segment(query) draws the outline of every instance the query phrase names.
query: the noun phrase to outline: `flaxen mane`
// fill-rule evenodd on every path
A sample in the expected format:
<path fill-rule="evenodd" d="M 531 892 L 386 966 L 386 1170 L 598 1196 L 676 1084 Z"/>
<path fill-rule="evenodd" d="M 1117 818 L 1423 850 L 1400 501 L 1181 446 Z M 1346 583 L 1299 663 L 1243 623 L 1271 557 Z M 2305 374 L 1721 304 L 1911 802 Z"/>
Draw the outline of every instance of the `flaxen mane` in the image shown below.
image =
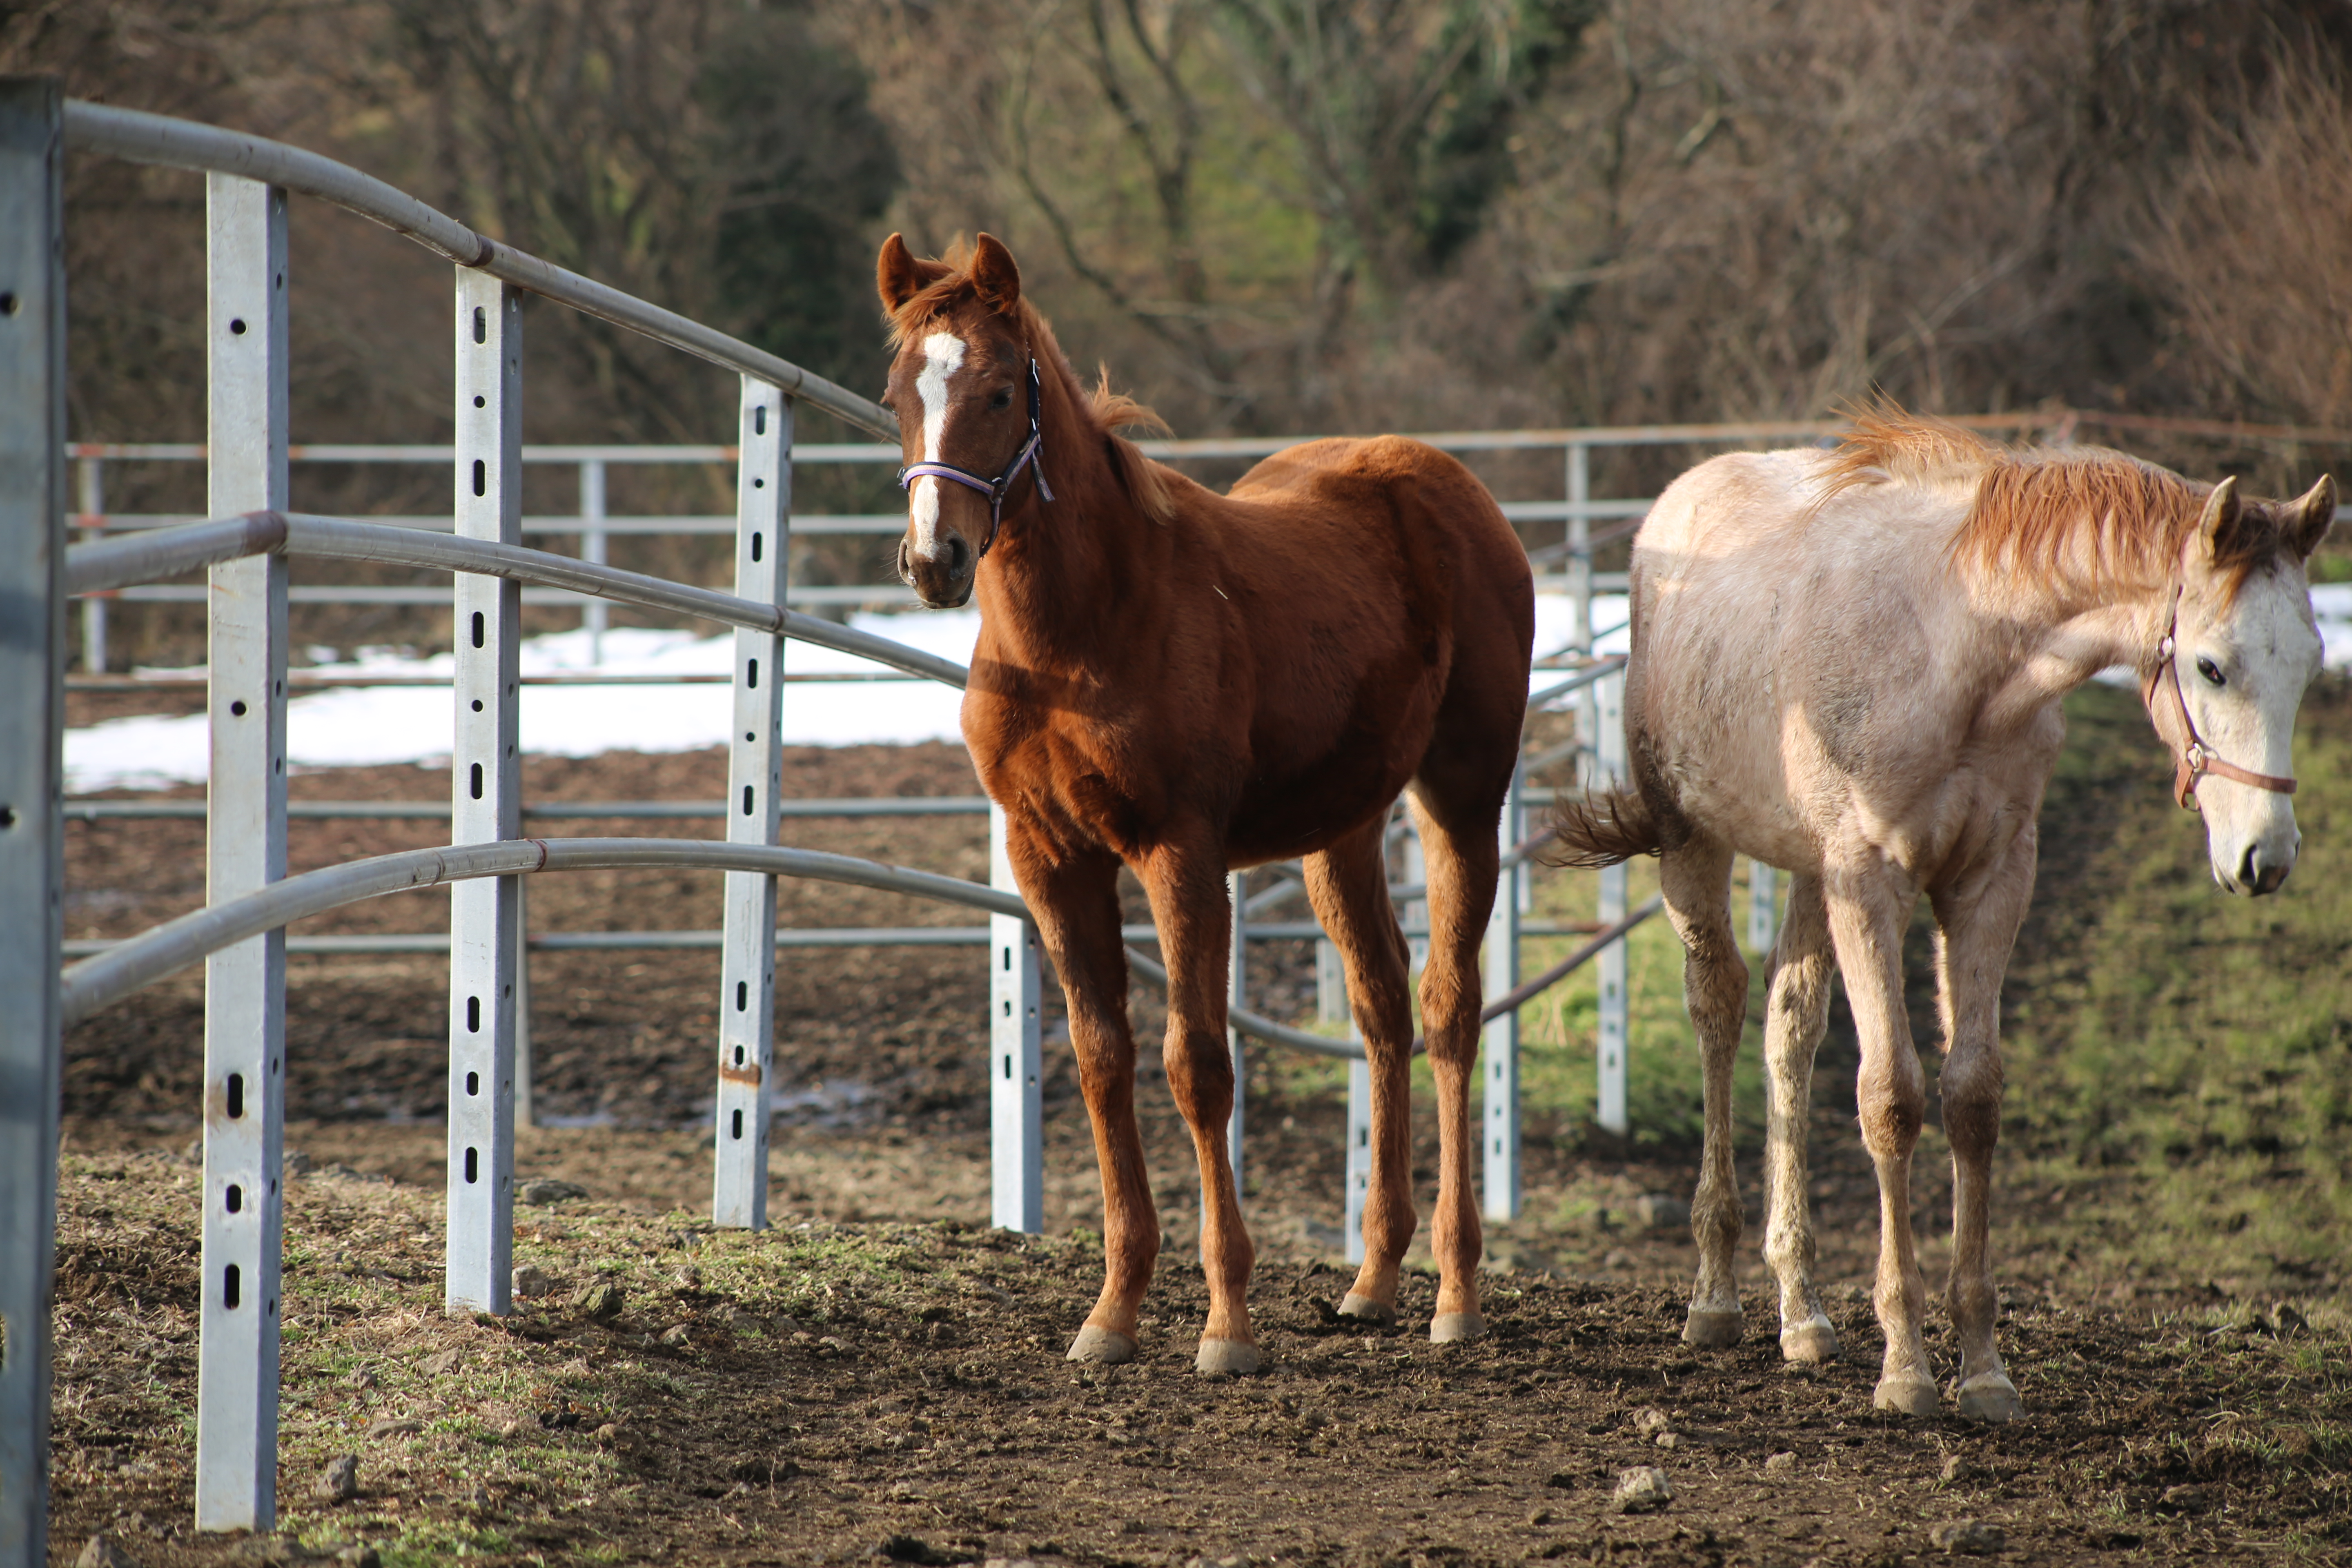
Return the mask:
<path fill-rule="evenodd" d="M 1889 480 L 1923 484 L 1975 481 L 1974 502 L 1949 546 L 1954 563 L 1993 574 L 2030 574 L 2074 593 L 2160 585 L 2174 574 L 2181 552 L 2212 489 L 2122 453 L 2097 447 L 2011 447 L 1883 400 L 1853 414 L 1851 427 L 1832 457 L 1824 499 L 1856 485 Z M 2271 563 L 2286 545 L 2277 517 L 2267 505 L 2249 503 L 2218 542 L 2214 565 L 2231 597 L 2252 573 Z"/>
<path fill-rule="evenodd" d="M 1169 488 L 1173 473 L 1145 457 L 1121 432 L 1138 428 L 1165 434 L 1169 426 L 1153 410 L 1130 396 L 1111 391 L 1107 367 L 1102 367 L 1097 386 L 1079 392 L 1076 408 L 1091 426 L 1090 435 L 1103 442 L 1123 486 L 1139 509 L 1156 521 L 1166 522 L 1174 513 Z M 974 289 L 970 274 L 971 246 L 960 237 L 930 265 L 946 270 L 891 312 L 888 342 L 894 352 L 932 321 L 944 315 Z M 1073 390 L 1084 385 L 1062 351 L 1048 321 L 1024 298 L 1014 302 L 1013 316 L 1046 376 L 1058 370 Z M 1048 453 L 1055 442 L 1049 434 Z"/>

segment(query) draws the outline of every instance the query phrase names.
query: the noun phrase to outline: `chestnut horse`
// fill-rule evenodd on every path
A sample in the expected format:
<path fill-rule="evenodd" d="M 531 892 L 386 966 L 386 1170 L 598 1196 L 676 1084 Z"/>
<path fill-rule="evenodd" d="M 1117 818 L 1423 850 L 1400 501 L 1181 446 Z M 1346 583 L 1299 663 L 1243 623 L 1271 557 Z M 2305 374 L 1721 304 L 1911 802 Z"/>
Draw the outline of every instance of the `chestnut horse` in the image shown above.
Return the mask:
<path fill-rule="evenodd" d="M 1117 431 L 1151 417 L 1129 400 L 1082 385 L 1031 302 L 1008 249 L 984 233 L 968 253 L 921 261 L 894 235 L 880 249 L 877 278 L 898 349 L 884 399 L 901 422 L 910 516 L 898 570 L 927 606 L 980 605 L 982 623 L 961 725 L 982 783 L 1008 817 L 1010 862 L 1062 982 L 1104 1186 L 1106 1282 L 1068 1356 L 1097 1363 L 1129 1361 L 1160 1237 L 1134 1110 L 1135 1058 L 1116 879 L 1131 867 L 1148 894 L 1169 973 L 1165 1073 L 1194 1140 L 1202 1194 L 1201 1247 L 1211 1302 L 1196 1363 L 1202 1373 L 1250 1373 L 1259 1361 L 1244 1295 L 1254 1258 L 1225 1147 L 1235 1086 L 1225 1036 L 1229 869 L 1302 856 L 1313 910 L 1341 952 L 1372 1076 L 1372 1169 L 1364 1220 L 1366 1260 L 1339 1310 L 1352 1318 L 1393 1321 L 1401 1258 L 1416 1225 L 1411 1184 L 1407 950 L 1388 898 L 1383 826 L 1404 790 L 1425 844 L 1432 947 L 1419 993 L 1440 1109 L 1442 1154 L 1433 1245 L 1442 1272 L 1432 1339 L 1479 1333 L 1469 1090 L 1479 1038 L 1479 946 L 1496 886 L 1498 818 L 1518 752 L 1532 638 L 1531 573 L 1522 547 L 1486 489 L 1451 457 L 1405 438 L 1313 441 L 1268 458 L 1223 497 L 1148 459 Z"/>
<path fill-rule="evenodd" d="M 2075 448 L 2016 452 L 1887 406 L 1860 417 L 1841 448 L 1724 456 L 1690 470 L 1661 495 L 1636 539 L 1632 569 L 1633 647 L 1624 706 L 1633 785 L 1562 806 L 1559 827 L 1569 862 L 1594 866 L 1656 853 L 1666 908 L 1686 949 L 1686 995 L 1704 1068 L 1704 1153 L 1691 1221 L 1701 1256 L 1684 1338 L 1701 1346 L 1736 1343 L 1743 1327 L 1731 1257 L 1745 1221 L 1732 1165 L 1729 1093 L 1748 993 L 1727 897 L 1735 852 L 1795 873 L 1772 965 L 1767 1022 L 1767 1258 L 1778 1278 L 1783 1357 L 1811 1363 L 1838 1352 L 1814 1286 L 1804 1151 L 1812 1058 L 1826 1025 L 1830 958 L 1843 973 L 1861 1042 L 1858 1110 L 1882 1193 L 1882 1241 L 1874 1300 L 1885 1340 L 1877 1407 L 1927 1415 L 1939 1400 L 1923 1341 L 1924 1288 L 1913 1247 L 1908 1175 L 1925 1110 L 1924 1079 L 1908 1027 L 1900 965 L 1904 932 L 1923 890 L 1934 912 L 1945 1052 L 1940 1088 L 1956 1180 L 1948 1308 L 1958 1336 L 1957 1405 L 1964 1416 L 2005 1421 L 2024 1408 L 1998 1352 L 1988 1251 L 1990 1183 L 2003 1080 L 1998 1037 L 2001 980 L 2034 881 L 2037 813 L 2064 734 L 2060 699 L 2105 667 L 2135 668 L 2158 733 L 2175 752 L 2179 803 L 2203 810 L 2214 878 L 2231 893 L 2268 894 L 2287 876 L 2300 846 L 2289 801 L 2294 714 L 2321 659 L 2304 565 L 2336 511 L 2330 479 L 2295 502 L 2242 501 L 2232 479 L 2209 488 L 2114 452 Z"/>

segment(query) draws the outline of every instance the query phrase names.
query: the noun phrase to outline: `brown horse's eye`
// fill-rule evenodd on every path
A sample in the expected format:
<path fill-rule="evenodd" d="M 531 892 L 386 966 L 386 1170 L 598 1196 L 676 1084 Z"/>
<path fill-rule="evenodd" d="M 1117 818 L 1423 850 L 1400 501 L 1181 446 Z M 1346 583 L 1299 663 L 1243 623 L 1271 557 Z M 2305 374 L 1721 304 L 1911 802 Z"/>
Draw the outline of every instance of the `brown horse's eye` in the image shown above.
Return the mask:
<path fill-rule="evenodd" d="M 991 398 L 989 407 L 993 410 L 1001 410 L 1010 406 L 1013 396 L 1011 388 L 1001 388 Z"/>
<path fill-rule="evenodd" d="M 2202 679 L 2216 688 L 2226 686 L 2225 679 L 2216 664 L 2208 657 L 2200 656 L 2196 659 L 2196 667 Z"/>

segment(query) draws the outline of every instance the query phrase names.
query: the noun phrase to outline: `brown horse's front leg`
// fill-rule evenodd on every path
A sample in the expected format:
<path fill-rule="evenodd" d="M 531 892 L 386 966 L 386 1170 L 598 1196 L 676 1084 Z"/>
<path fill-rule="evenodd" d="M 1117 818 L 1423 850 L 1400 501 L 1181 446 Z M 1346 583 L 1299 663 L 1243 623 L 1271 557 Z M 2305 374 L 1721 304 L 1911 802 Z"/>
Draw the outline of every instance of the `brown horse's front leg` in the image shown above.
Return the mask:
<path fill-rule="evenodd" d="M 1236 1085 L 1226 1037 L 1226 965 L 1230 924 L 1222 842 L 1205 830 L 1187 839 L 1166 841 L 1139 867 L 1150 900 L 1170 980 L 1165 1062 L 1172 1097 L 1192 1132 L 1202 1187 L 1201 1250 L 1211 1302 L 1195 1366 L 1205 1375 L 1244 1374 L 1256 1371 L 1260 1361 L 1247 1310 L 1246 1291 L 1255 1257 L 1233 1178 L 1227 1134 Z"/>
<path fill-rule="evenodd" d="M 1127 965 L 1119 937 L 1116 858 L 1107 854 L 1052 861 L 1035 836 L 1024 833 L 1016 818 L 1010 826 L 1008 850 L 1065 991 L 1072 1039 L 1095 1140 L 1104 1198 L 1105 1279 L 1100 1297 L 1067 1352 L 1071 1362 L 1129 1363 L 1137 1353 L 1138 1314 L 1155 1265 L 1160 1235 L 1134 1106 L 1135 1049 L 1127 1010 Z"/>

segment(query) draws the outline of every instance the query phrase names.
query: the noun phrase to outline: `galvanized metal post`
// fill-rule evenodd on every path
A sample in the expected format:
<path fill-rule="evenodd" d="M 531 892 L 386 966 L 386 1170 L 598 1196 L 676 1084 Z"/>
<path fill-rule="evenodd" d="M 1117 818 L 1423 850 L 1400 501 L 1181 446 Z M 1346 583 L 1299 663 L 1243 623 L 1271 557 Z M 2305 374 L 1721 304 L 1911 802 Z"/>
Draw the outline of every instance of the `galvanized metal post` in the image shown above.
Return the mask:
<path fill-rule="evenodd" d="M 1370 1137 L 1370 1079 L 1368 1061 L 1359 1059 L 1349 1062 L 1343 1232 L 1344 1258 L 1350 1263 L 1362 1263 L 1366 1250 L 1362 1226 L 1371 1163 Z M 1350 1036 L 1360 1043 L 1360 1030 L 1351 1028 Z"/>
<path fill-rule="evenodd" d="M 1246 1008 L 1245 871 L 1229 872 L 1228 889 L 1231 915 L 1230 923 L 1228 1009 Z M 1244 1194 L 1244 1146 L 1245 1089 L 1245 1065 L 1244 1037 L 1229 1020 L 1228 1041 L 1232 1066 L 1233 1095 L 1229 1127 L 1229 1160 L 1237 1201 Z"/>
<path fill-rule="evenodd" d="M 510 1309 L 514 1089 L 520 879 L 502 876 L 452 885 L 445 1309 L 505 1313 Z M 459 572 L 453 580 L 455 721 L 452 767 L 452 844 L 481 843 L 520 837 L 520 584 L 487 575 Z M 494 278 L 461 266 L 456 270 L 456 531 L 459 537 L 513 544 L 520 542 L 522 348 L 520 293 Z"/>
<path fill-rule="evenodd" d="M 1566 449 L 1566 489 L 1570 512 L 1566 569 L 1571 609 L 1571 641 L 1575 650 L 1588 657 L 1593 652 L 1592 588 L 1593 571 L 1590 542 L 1590 449 L 1581 443 L 1570 443 Z M 1577 738 L 1582 749 L 1577 759 L 1576 775 L 1580 783 L 1592 779 L 1599 718 L 1596 689 L 1587 685 L 1576 694 Z"/>
<path fill-rule="evenodd" d="M 1039 1012 L 1042 992 L 1039 935 L 1031 921 L 992 912 L 990 918 L 990 1071 L 992 1125 L 992 1224 L 1000 1228 L 1033 1234 L 1042 1231 L 1042 1055 Z M 1001 891 L 1020 892 L 1009 858 L 1006 818 L 1001 806 L 990 806 L 991 885 Z"/>
<path fill-rule="evenodd" d="M 1773 867 L 1750 859 L 1748 924 L 1748 945 L 1758 956 L 1768 956 L 1773 948 L 1777 936 L 1777 872 Z"/>
<path fill-rule="evenodd" d="M 581 556 L 587 562 L 604 565 L 607 558 L 607 532 L 600 525 L 606 517 L 606 464 L 601 459 L 587 459 L 580 465 L 580 505 L 583 528 L 581 539 Z M 583 608 L 583 625 L 589 637 L 591 664 L 601 665 L 603 642 L 608 625 L 608 605 L 600 598 L 591 597 Z"/>
<path fill-rule="evenodd" d="M 0 599 L 10 606 L 0 619 L 0 1568 L 46 1568 L 53 1279 L 61 1055 L 58 991 L 62 897 L 60 755 L 67 601 L 63 586 L 65 321 L 61 227 L 62 96 L 56 78 L 0 79 Z"/>
<path fill-rule="evenodd" d="M 1318 938 L 1316 944 L 1317 981 L 1317 1016 L 1319 1023 L 1346 1022 L 1349 1016 L 1349 1005 L 1346 989 L 1344 963 L 1336 943 L 1326 938 Z"/>
<path fill-rule="evenodd" d="M 1428 903 L 1424 898 L 1407 900 L 1398 912 L 1402 922 L 1408 931 L 1418 928 L 1423 934 L 1407 936 L 1409 974 L 1417 976 L 1425 969 L 1430 949 L 1428 929 Z M 1426 859 L 1417 824 L 1408 813 L 1401 849 L 1402 880 L 1409 885 L 1422 886 L 1426 884 Z"/>
<path fill-rule="evenodd" d="M 531 1026 L 531 1001 L 529 923 L 530 879 L 517 879 L 514 950 L 514 969 L 516 987 L 514 1058 L 514 1121 L 517 1126 L 536 1126 L 533 1092 L 534 1070 Z"/>
<path fill-rule="evenodd" d="M 269 1530 L 274 1521 L 279 1335 L 284 1019 L 284 936 L 279 930 L 212 954 L 206 963 L 201 1329 L 195 1519 L 199 1531 Z M 216 516 L 288 505 L 286 192 L 239 177 L 207 175 L 208 514 Z M 283 558 L 264 554 L 210 568 L 208 664 L 211 731 L 207 816 L 207 901 L 216 905 L 284 878 L 286 866 L 285 695 L 288 577 Z"/>
<path fill-rule="evenodd" d="M 1518 1108 L 1518 1019 L 1515 1010 L 1491 1019 L 1484 1028 L 1484 1213 L 1487 1218 L 1504 1222 L 1517 1217 L 1520 1202 L 1520 1157 Z M 1488 997 L 1504 995 L 1518 984 L 1519 905 L 1515 895 L 1516 867 L 1502 871 L 1488 924 L 1484 949 L 1484 991 Z M 1507 856 L 1516 846 L 1520 833 L 1522 771 L 1516 767 L 1498 826 L 1499 852 Z"/>
<path fill-rule="evenodd" d="M 1630 1130 L 1627 1099 L 1627 948 L 1622 937 L 1599 954 L 1598 1081 L 1596 1121 L 1604 1130 L 1622 1135 Z M 1623 682 L 1622 671 L 1604 678 L 1589 689 L 1598 690 L 1597 771 L 1602 782 L 1613 784 L 1626 775 L 1622 703 Z M 1598 918 L 1606 927 L 1624 919 L 1627 905 L 1626 869 L 1621 865 L 1601 870 Z"/>
<path fill-rule="evenodd" d="M 719 1226 L 757 1230 L 766 1227 L 776 971 L 776 889 L 773 877 L 730 871 L 725 876 L 714 1160 L 713 1219 Z M 776 386 L 746 375 L 740 393 L 735 592 L 740 597 L 782 607 L 786 600 L 791 510 L 793 409 Z M 778 837 L 784 639 L 777 634 L 739 628 L 734 635 L 733 719 L 726 822 L 729 842 L 773 845 Z M 602 468 L 595 487 L 601 513 Z"/>
<path fill-rule="evenodd" d="M 108 605 L 111 594 L 93 593 L 82 597 L 82 667 L 87 673 L 102 673 L 107 668 Z M 78 459 L 79 509 L 86 542 L 102 540 L 103 492 L 102 458 L 87 455 Z"/>

